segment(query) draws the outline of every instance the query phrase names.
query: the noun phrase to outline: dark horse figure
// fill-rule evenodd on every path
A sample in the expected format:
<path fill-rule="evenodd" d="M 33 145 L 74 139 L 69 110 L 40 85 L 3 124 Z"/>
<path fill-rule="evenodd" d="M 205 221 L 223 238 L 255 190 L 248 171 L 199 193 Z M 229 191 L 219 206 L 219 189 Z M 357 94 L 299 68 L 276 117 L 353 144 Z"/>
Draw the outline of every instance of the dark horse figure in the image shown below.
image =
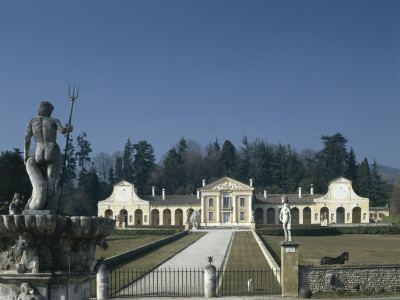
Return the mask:
<path fill-rule="evenodd" d="M 344 263 L 346 259 L 348 262 L 349 254 L 348 252 L 343 252 L 341 255 L 335 258 L 329 257 L 323 257 L 321 260 L 321 265 L 342 264 L 344 264 Z"/>

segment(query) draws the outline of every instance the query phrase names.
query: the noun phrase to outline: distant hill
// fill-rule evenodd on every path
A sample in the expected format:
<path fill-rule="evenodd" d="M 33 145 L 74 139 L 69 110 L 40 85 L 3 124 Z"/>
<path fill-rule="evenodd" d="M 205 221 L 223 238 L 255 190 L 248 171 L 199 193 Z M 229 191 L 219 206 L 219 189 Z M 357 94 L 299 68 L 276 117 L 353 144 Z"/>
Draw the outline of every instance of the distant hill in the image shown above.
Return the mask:
<path fill-rule="evenodd" d="M 383 180 L 387 183 L 392 184 L 399 182 L 400 176 L 400 169 L 381 165 L 377 164 L 378 172 L 381 176 L 382 180 Z M 370 169 L 372 169 L 372 165 L 370 165 Z"/>

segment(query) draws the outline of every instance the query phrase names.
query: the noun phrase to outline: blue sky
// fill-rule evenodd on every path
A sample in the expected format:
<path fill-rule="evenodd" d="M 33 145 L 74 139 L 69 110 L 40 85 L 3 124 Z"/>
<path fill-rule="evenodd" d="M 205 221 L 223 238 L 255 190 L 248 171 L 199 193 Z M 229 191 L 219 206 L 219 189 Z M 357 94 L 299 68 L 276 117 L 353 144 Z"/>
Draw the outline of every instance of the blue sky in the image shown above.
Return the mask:
<path fill-rule="evenodd" d="M 152 144 L 158 159 L 183 137 L 194 140 L 204 146 L 218 138 L 221 143 L 228 138 L 238 149 L 245 134 L 251 140 L 261 138 L 270 143 L 292 144 L 298 152 L 306 148 L 318 151 L 322 148 L 320 137 L 341 132 L 348 140 L 348 147 L 353 147 L 360 162 L 366 156 L 371 163 L 375 157 L 379 164 L 400 168 L 400 75 L 400 3 L 395 1 L 236 1 L 229 0 L 195 1 L 143 1 L 0 1 L 0 151 L 22 148 L 27 121 L 36 115 L 37 104 L 45 99 L 55 106 L 53 116 L 66 123 L 69 115 L 68 82 L 81 82 L 80 95 L 75 104 L 73 117 L 74 137 L 85 130 L 94 153 L 121 151 L 128 137 L 134 142 L 145 140 Z M 64 139 L 59 135 L 59 145 L 64 148 Z"/>

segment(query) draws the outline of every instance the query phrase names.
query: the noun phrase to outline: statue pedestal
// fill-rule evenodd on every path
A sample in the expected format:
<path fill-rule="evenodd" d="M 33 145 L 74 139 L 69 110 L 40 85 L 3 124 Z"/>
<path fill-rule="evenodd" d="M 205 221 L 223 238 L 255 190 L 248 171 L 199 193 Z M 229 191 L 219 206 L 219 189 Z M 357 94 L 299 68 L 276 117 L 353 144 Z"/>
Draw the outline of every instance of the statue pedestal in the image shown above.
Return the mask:
<path fill-rule="evenodd" d="M 292 241 L 290 242 L 281 242 L 281 278 L 282 296 L 297 297 L 298 295 L 298 248 L 300 244 Z"/>
<path fill-rule="evenodd" d="M 61 300 L 59 299 L 71 300 L 75 299 L 90 300 L 90 281 L 97 275 L 92 272 L 73 272 L 69 274 L 68 272 L 40 273 L 26 273 L 20 274 L 15 271 L 0 271 L 0 294 L 2 300 L 16 300 L 21 293 L 21 285 L 29 283 L 32 288 L 32 299 Z M 38 298 L 33 298 L 34 295 Z"/>

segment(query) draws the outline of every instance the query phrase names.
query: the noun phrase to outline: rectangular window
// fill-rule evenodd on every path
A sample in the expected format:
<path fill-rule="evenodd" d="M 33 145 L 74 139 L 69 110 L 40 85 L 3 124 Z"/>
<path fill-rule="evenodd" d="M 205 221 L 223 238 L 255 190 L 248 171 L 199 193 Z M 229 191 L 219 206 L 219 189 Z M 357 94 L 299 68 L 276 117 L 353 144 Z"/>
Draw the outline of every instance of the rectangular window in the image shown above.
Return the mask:
<path fill-rule="evenodd" d="M 240 212 L 240 219 L 242 222 L 245 218 L 245 213 L 244 212 Z"/>
<path fill-rule="evenodd" d="M 334 214 L 331 214 L 331 221 L 335 220 L 334 219 Z"/>
<path fill-rule="evenodd" d="M 363 216 L 363 220 L 366 220 L 367 214 L 368 213 L 364 213 Z"/>
<path fill-rule="evenodd" d="M 379 217 L 382 218 L 383 217 L 383 213 L 379 213 Z"/>
<path fill-rule="evenodd" d="M 144 218 L 144 222 L 147 222 L 147 215 L 145 215 Z"/>
<path fill-rule="evenodd" d="M 213 214 L 213 212 L 209 212 L 209 221 L 214 221 Z"/>
<path fill-rule="evenodd" d="M 209 201 L 209 207 L 213 207 L 213 198 L 210 198 Z"/>
<path fill-rule="evenodd" d="M 318 213 L 315 213 L 315 221 L 318 221 Z"/>
<path fill-rule="evenodd" d="M 129 222 L 132 223 L 132 215 L 130 215 L 129 218 Z"/>
<path fill-rule="evenodd" d="M 223 206 L 230 206 L 230 197 L 223 197 Z"/>
<path fill-rule="evenodd" d="M 240 206 L 243 206 L 241 207 L 245 206 L 245 198 L 240 198 Z"/>
<path fill-rule="evenodd" d="M 350 213 L 347 213 L 347 221 L 351 220 L 350 219 Z"/>
<path fill-rule="evenodd" d="M 374 218 L 374 213 L 370 213 L 370 218 Z"/>

